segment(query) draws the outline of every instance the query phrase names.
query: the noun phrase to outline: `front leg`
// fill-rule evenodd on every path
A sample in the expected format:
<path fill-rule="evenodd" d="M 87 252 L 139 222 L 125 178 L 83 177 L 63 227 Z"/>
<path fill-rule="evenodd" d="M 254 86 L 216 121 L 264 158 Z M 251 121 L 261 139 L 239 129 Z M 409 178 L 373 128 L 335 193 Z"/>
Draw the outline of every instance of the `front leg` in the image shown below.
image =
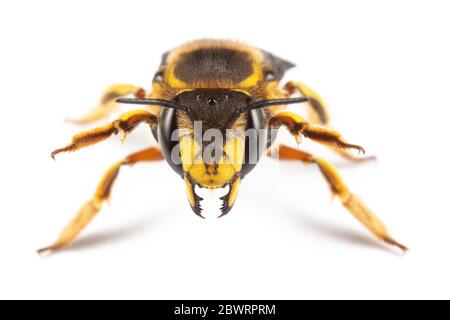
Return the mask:
<path fill-rule="evenodd" d="M 290 95 L 296 94 L 298 93 L 303 96 L 308 98 L 310 100 L 306 103 L 309 106 L 308 111 L 308 121 L 313 124 L 318 124 L 322 125 L 326 127 L 330 127 L 330 115 L 329 110 L 324 100 L 316 91 L 312 89 L 308 86 L 301 82 L 290 81 L 282 88 Z M 359 162 L 376 159 L 374 156 L 362 157 L 358 157 L 352 154 L 349 150 L 345 149 L 336 149 L 330 148 L 344 158 L 351 161 L 355 162 Z"/>
<path fill-rule="evenodd" d="M 344 140 L 339 132 L 326 128 L 310 124 L 301 117 L 294 113 L 290 112 L 280 112 L 269 120 L 269 126 L 274 129 L 277 129 L 284 125 L 296 139 L 297 143 L 300 143 L 303 136 L 321 144 L 337 149 L 355 149 L 360 152 L 365 153 L 364 147 L 349 143 Z"/>
<path fill-rule="evenodd" d="M 123 133 L 123 140 L 126 136 L 129 133 L 141 123 L 146 123 L 153 127 L 157 125 L 157 116 L 149 112 L 141 110 L 136 110 L 124 114 L 115 121 L 107 125 L 84 132 L 74 136 L 71 143 L 67 146 L 53 151 L 51 155 L 53 158 L 60 153 L 67 152 L 73 152 L 85 147 L 92 145 L 105 140 L 113 135 L 117 135 L 119 132 Z"/>

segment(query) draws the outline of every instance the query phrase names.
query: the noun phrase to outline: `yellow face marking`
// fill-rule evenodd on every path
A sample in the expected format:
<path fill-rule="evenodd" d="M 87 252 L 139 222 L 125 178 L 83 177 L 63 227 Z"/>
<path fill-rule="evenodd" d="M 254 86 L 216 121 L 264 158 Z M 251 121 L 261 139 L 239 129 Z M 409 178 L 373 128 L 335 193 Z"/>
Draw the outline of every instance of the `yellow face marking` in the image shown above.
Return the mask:
<path fill-rule="evenodd" d="M 194 139 L 194 138 L 190 136 L 188 136 L 182 137 L 184 136 L 180 137 L 180 149 L 181 159 L 182 165 L 184 172 L 189 172 L 194 164 L 195 162 L 200 163 L 201 163 L 201 159 L 197 159 L 197 161 L 195 161 L 195 156 L 199 154 L 201 152 L 201 148 L 198 144 Z"/>
<path fill-rule="evenodd" d="M 190 181 L 188 177 L 185 177 L 186 192 L 188 197 L 188 200 L 192 208 L 193 207 L 194 207 L 196 203 L 195 202 L 194 191 L 194 187 Z"/>
<path fill-rule="evenodd" d="M 237 171 L 235 172 L 240 172 L 242 169 L 244 159 L 245 145 L 245 141 L 244 139 L 239 137 L 234 137 L 236 138 L 231 139 L 226 143 L 224 147 L 224 151 L 227 156 L 226 162 L 232 164 L 234 169 Z"/>
<path fill-rule="evenodd" d="M 189 136 L 180 137 L 180 147 L 181 159 L 184 172 L 188 174 L 198 184 L 203 187 L 213 189 L 223 187 L 234 178 L 241 171 L 244 158 L 245 144 L 245 140 L 240 137 L 231 138 L 224 146 L 224 151 L 226 155 L 219 160 L 216 170 L 211 170 L 210 166 L 206 166 L 203 158 L 201 154 L 201 149 L 193 137 Z"/>
<path fill-rule="evenodd" d="M 226 165 L 222 164 L 218 166 L 217 174 L 210 175 L 203 164 L 199 165 L 194 165 L 189 172 L 189 174 L 193 180 L 194 180 L 201 186 L 206 188 L 213 189 L 220 188 L 224 186 L 235 176 L 236 172 L 232 166 L 233 165 Z"/>

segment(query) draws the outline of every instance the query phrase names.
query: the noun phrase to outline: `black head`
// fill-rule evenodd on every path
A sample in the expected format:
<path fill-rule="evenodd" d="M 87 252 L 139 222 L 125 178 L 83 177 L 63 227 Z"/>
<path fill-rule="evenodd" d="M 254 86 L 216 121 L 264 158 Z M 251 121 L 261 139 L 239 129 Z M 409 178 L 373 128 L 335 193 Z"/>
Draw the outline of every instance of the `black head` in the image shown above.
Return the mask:
<path fill-rule="evenodd" d="M 179 94 L 173 101 L 177 104 L 186 107 L 192 111 L 193 119 L 188 118 L 191 121 L 199 121 L 202 125 L 203 133 L 209 129 L 215 129 L 220 130 L 223 134 L 228 129 L 232 129 L 236 124 L 237 119 L 233 119 L 236 114 L 241 110 L 246 108 L 251 102 L 251 98 L 247 94 L 236 91 L 225 89 L 197 89 Z M 184 127 L 189 126 L 189 123 L 179 123 L 179 126 Z M 182 110 L 178 113 L 184 113 Z"/>

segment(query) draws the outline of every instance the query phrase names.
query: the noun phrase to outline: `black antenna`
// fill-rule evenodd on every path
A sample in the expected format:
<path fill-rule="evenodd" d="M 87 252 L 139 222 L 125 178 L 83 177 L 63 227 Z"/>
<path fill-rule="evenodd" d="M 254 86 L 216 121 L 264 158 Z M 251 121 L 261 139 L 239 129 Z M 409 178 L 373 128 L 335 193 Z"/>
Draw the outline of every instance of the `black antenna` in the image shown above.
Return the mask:
<path fill-rule="evenodd" d="M 298 97 L 294 98 L 274 99 L 273 99 L 257 101 L 250 104 L 245 107 L 238 110 L 231 116 L 228 122 L 227 126 L 237 120 L 242 113 L 248 112 L 252 110 L 259 109 L 272 106 L 276 106 L 287 105 L 291 104 L 304 103 L 309 101 L 309 98 L 305 97 Z"/>
<path fill-rule="evenodd" d="M 118 103 L 130 104 L 141 105 L 155 105 L 163 107 L 168 108 L 174 109 L 186 112 L 192 119 L 193 120 L 195 119 L 195 115 L 191 109 L 187 107 L 179 105 L 172 101 L 161 99 L 146 99 L 126 98 L 120 98 L 115 101 Z"/>

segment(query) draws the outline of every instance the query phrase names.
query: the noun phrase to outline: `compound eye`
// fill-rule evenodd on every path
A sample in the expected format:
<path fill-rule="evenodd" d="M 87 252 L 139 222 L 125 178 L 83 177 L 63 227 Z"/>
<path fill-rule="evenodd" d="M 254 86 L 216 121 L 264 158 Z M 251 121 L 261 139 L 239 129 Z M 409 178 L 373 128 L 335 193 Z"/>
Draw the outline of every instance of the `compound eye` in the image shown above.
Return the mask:
<path fill-rule="evenodd" d="M 164 75 L 163 71 L 160 71 L 156 73 L 153 79 L 153 82 L 163 82 L 164 79 Z"/>
<path fill-rule="evenodd" d="M 273 81 L 275 80 L 275 76 L 273 72 L 272 71 L 268 71 L 265 76 L 265 81 Z"/>

